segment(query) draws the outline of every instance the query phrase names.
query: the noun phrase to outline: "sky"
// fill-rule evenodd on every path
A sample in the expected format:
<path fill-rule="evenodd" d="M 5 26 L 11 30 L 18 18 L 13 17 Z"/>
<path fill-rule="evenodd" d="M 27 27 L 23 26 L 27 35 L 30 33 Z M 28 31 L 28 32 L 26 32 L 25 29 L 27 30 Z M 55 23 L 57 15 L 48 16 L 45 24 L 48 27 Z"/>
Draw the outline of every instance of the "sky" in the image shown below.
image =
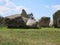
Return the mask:
<path fill-rule="evenodd" d="M 24 9 L 25 9 L 27 13 L 27 14 L 32 13 L 33 13 L 33 17 L 34 16 L 36 20 L 38 20 L 42 17 L 44 16 L 45 17 L 51 17 L 49 18 L 53 19 L 53 14 L 58 10 L 60 10 L 60 0 L 0 0 L 0 16 L 4 16 L 4 17 L 16 14 L 20 14 L 23 8 Z"/>

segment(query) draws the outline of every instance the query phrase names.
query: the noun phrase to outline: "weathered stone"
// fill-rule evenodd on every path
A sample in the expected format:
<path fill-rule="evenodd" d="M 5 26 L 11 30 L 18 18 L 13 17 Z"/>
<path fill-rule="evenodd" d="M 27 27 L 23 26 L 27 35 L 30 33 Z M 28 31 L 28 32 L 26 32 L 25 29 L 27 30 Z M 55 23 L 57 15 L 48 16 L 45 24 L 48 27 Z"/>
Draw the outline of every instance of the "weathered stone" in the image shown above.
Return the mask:
<path fill-rule="evenodd" d="M 9 28 L 17 28 L 18 26 L 20 28 L 22 27 L 22 28 L 30 28 L 31 27 L 32 28 L 32 27 L 36 27 L 36 21 L 35 20 L 33 20 L 33 16 L 31 16 L 32 14 L 29 15 L 29 14 L 26 13 L 26 11 L 23 9 L 21 14 L 15 14 L 15 15 L 8 16 L 5 18 L 6 23 L 5 23 L 7 25 L 7 27 L 9 27 Z M 28 23 L 28 22 L 32 21 L 33 23 L 30 24 L 30 23 Z M 26 25 L 26 24 L 28 24 Z M 32 25 L 30 26 L 30 25 Z M 31 19 L 30 18 L 31 18 Z M 30 20 L 29 19 L 30 19 Z"/>
<path fill-rule="evenodd" d="M 36 27 L 37 27 L 37 23 L 36 20 L 30 18 L 27 22 L 26 25 L 33 28 Z"/>
<path fill-rule="evenodd" d="M 60 27 L 60 10 L 56 11 L 53 15 L 53 26 L 56 27 Z"/>
<path fill-rule="evenodd" d="M 5 24 L 3 23 L 5 23 L 4 19 L 5 18 L 0 16 L 0 26 L 4 26 Z"/>
<path fill-rule="evenodd" d="M 28 18 L 28 16 L 25 10 L 23 8 L 22 11 L 21 16 L 24 17 Z"/>
<path fill-rule="evenodd" d="M 49 27 L 50 19 L 50 17 L 42 17 L 39 21 L 39 27 Z"/>

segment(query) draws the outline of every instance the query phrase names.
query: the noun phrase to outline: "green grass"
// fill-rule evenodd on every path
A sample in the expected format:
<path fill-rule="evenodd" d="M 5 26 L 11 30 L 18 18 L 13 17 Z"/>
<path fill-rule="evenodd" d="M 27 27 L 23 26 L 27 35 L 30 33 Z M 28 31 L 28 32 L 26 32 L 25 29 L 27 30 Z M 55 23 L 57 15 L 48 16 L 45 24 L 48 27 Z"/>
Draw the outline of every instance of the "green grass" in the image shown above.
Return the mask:
<path fill-rule="evenodd" d="M 58 28 L 59 29 L 55 28 L 48 28 L 34 29 L 10 29 L 4 28 L 0 28 L 0 45 L 60 45 L 60 29 Z"/>

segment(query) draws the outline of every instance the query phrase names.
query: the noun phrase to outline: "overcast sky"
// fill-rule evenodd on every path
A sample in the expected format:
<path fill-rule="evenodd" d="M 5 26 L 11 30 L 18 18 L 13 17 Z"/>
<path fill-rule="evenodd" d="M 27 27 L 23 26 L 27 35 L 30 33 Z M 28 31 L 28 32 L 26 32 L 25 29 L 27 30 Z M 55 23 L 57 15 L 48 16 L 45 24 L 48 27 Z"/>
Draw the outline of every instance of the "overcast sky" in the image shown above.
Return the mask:
<path fill-rule="evenodd" d="M 35 19 L 39 19 L 44 16 L 51 17 L 52 20 L 53 13 L 54 13 L 58 10 L 60 9 L 60 0 L 0 0 L 0 15 L 3 16 L 7 16 L 15 14 L 20 14 L 22 9 L 25 9 L 27 13 L 33 13 L 33 14 L 35 18 Z"/>

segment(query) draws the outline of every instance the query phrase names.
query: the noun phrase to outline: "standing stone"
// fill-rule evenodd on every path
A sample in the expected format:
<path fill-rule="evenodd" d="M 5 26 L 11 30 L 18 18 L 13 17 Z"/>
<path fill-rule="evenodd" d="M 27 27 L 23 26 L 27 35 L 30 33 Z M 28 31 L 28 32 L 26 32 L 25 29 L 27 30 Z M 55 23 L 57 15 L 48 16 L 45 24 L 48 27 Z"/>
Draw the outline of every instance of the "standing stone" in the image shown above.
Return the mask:
<path fill-rule="evenodd" d="M 60 27 L 60 10 L 56 11 L 53 15 L 53 26 L 56 27 Z"/>
<path fill-rule="evenodd" d="M 21 16 L 23 17 L 27 17 L 28 19 L 28 16 L 25 10 L 23 8 L 22 11 Z"/>
<path fill-rule="evenodd" d="M 42 17 L 40 21 L 39 19 L 39 27 L 49 27 L 50 19 L 50 17 Z"/>

